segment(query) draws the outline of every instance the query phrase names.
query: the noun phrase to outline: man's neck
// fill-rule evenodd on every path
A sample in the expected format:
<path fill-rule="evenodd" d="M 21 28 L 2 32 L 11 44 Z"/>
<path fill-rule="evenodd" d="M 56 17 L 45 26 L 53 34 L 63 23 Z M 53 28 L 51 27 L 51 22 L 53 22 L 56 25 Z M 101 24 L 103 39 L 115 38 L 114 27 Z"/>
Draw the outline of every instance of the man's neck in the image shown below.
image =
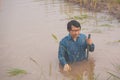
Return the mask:
<path fill-rule="evenodd" d="M 74 41 L 78 40 L 76 39 L 78 38 L 73 38 Z"/>

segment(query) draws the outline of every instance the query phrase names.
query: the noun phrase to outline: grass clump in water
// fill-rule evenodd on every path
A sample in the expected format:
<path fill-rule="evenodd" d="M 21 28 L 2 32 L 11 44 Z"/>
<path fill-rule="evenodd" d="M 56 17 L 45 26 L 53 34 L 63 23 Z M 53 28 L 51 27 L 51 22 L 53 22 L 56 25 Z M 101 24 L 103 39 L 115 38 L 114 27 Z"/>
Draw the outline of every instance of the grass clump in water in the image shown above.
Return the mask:
<path fill-rule="evenodd" d="M 117 0 L 118 3 L 120 3 L 120 0 Z"/>
<path fill-rule="evenodd" d="M 8 71 L 9 76 L 16 76 L 22 74 L 27 74 L 27 71 L 23 70 L 24 69 L 13 68 Z"/>
<path fill-rule="evenodd" d="M 109 72 L 107 72 L 111 77 L 112 79 L 112 77 L 116 80 L 120 80 L 120 77 L 117 75 L 113 73 Z"/>
<path fill-rule="evenodd" d="M 52 63 L 50 63 L 49 66 L 49 76 L 53 75 L 52 74 Z"/>
<path fill-rule="evenodd" d="M 57 43 L 59 42 L 57 36 L 54 34 L 52 34 L 52 36 Z"/>
<path fill-rule="evenodd" d="M 108 24 L 103 24 L 99 26 L 106 27 L 112 27 L 112 25 Z"/>
<path fill-rule="evenodd" d="M 116 41 L 119 42 L 120 42 L 120 40 Z"/>
<path fill-rule="evenodd" d="M 68 15 L 68 19 L 72 19 L 79 20 L 83 20 L 88 18 L 92 16 L 88 16 L 87 14 L 83 14 L 81 15 L 76 16 Z"/>
<path fill-rule="evenodd" d="M 114 70 L 115 71 L 109 72 L 111 71 L 107 72 L 110 76 L 111 79 L 114 80 L 120 80 L 120 74 L 119 76 L 120 72 L 120 65 L 116 64 L 118 65 L 113 64 Z"/>
<path fill-rule="evenodd" d="M 114 43 L 120 43 L 120 40 L 116 40 L 118 41 L 114 41 Z"/>
<path fill-rule="evenodd" d="M 72 19 L 79 20 L 87 19 L 89 16 L 87 14 L 83 14 L 85 15 L 77 16 L 72 17 Z"/>

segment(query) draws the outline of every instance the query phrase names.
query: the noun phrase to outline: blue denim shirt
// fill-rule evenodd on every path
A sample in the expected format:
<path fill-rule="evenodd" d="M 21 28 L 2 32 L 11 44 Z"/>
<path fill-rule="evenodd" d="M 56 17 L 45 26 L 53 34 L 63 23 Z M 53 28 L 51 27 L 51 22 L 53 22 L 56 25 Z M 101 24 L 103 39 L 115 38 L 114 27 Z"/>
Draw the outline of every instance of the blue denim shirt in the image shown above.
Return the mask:
<path fill-rule="evenodd" d="M 74 41 L 70 35 L 70 34 L 62 39 L 59 44 L 59 49 L 58 54 L 59 62 L 64 66 L 66 64 L 67 64 L 79 61 L 86 59 L 86 51 L 87 47 L 86 36 L 85 35 L 81 33 L 78 37 L 76 41 Z M 95 48 L 94 44 L 90 44 L 92 45 L 89 45 L 89 49 L 91 52 L 94 51 L 94 46 Z"/>

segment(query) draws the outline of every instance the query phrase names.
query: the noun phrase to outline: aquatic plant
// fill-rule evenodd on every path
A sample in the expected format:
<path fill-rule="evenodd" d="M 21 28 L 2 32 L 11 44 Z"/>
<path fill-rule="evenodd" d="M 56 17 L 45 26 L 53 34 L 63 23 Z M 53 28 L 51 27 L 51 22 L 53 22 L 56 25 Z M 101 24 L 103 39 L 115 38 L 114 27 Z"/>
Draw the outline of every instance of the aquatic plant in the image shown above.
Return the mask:
<path fill-rule="evenodd" d="M 78 16 L 76 16 L 72 17 L 72 19 L 80 20 L 87 19 L 89 16 L 86 14 Z"/>
<path fill-rule="evenodd" d="M 120 40 L 116 41 L 119 42 L 120 42 Z"/>
<path fill-rule="evenodd" d="M 113 78 L 112 77 L 118 80 L 120 80 L 120 77 L 113 73 L 109 72 L 107 72 L 111 77 L 109 78 Z"/>
<path fill-rule="evenodd" d="M 108 24 L 103 24 L 99 26 L 106 27 L 112 27 L 112 25 Z"/>
<path fill-rule="evenodd" d="M 31 57 L 30 56 L 30 60 L 36 64 L 39 65 L 38 62 Z"/>
<path fill-rule="evenodd" d="M 118 4 L 119 2 L 120 4 L 120 0 L 116 0 Z"/>
<path fill-rule="evenodd" d="M 56 35 L 54 34 L 52 34 L 53 39 L 58 43 L 58 39 Z"/>
<path fill-rule="evenodd" d="M 26 71 L 22 69 L 17 68 L 13 68 L 8 71 L 9 76 L 16 76 L 22 74 L 27 74 L 27 71 Z"/>
<path fill-rule="evenodd" d="M 35 63 L 39 70 L 38 69 L 39 73 L 39 79 L 40 79 L 44 78 L 42 79 L 47 80 L 44 72 L 45 72 L 43 68 L 36 60 L 31 57 L 30 56 L 30 60 L 34 63 Z"/>
<path fill-rule="evenodd" d="M 53 75 L 52 74 L 52 63 L 50 63 L 49 66 L 49 76 Z"/>
<path fill-rule="evenodd" d="M 120 72 L 120 65 L 116 64 L 112 64 L 114 68 L 114 71 L 111 72 L 111 71 L 106 72 L 110 75 L 109 79 L 118 80 L 120 80 L 120 74 L 119 76 Z"/>

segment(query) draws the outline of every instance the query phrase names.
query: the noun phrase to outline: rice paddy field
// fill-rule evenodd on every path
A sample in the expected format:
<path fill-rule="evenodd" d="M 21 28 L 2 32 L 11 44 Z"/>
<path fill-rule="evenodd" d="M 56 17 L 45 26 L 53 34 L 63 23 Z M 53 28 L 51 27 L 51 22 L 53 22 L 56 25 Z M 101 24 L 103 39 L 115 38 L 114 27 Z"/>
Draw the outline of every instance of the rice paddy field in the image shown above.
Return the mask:
<path fill-rule="evenodd" d="M 119 11 L 120 0 L 105 0 L 107 1 L 101 0 L 59 0 L 0 0 L 0 80 L 120 80 L 120 35 L 119 37 L 120 31 L 120 27 L 119 16 L 111 12 Z M 64 72 L 62 67 L 59 63 L 58 58 L 58 50 L 59 42 L 64 36 L 68 35 L 67 28 L 67 22 L 73 19 L 79 21 L 81 25 L 81 32 L 87 35 L 90 33 L 93 41 L 95 45 L 95 51 L 90 54 L 88 61 L 85 60 L 81 62 L 74 63 L 69 66 L 73 67 L 71 72 Z M 103 6 L 98 5 L 104 2 L 104 9 Z"/>

